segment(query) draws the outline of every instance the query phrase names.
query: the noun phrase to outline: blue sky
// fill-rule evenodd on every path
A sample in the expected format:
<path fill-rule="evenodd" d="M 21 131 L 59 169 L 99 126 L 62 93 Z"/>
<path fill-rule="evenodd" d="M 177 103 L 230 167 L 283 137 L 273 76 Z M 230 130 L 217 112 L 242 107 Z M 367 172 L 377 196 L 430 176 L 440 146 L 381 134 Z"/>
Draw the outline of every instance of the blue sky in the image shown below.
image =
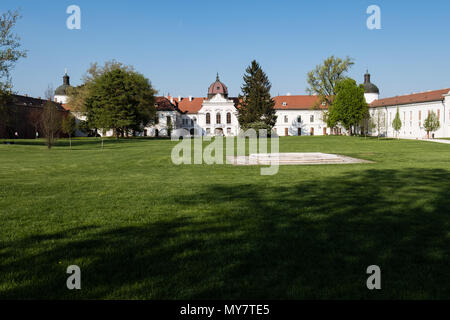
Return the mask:
<path fill-rule="evenodd" d="M 379 86 L 382 97 L 450 87 L 450 0 L 415 1 L 349 0 L 284 1 L 280 0 L 237 0 L 217 1 L 189 0 L 179 1 L 97 0 L 93 1 L 77 0 L 1 0 L 0 12 L 20 7 L 23 18 L 19 21 L 16 31 L 22 39 L 23 47 L 28 50 L 28 57 L 19 62 L 12 74 L 15 91 L 41 97 L 50 83 L 55 88 L 61 83 L 64 69 L 68 68 L 72 84 L 80 84 L 81 77 L 92 62 L 114 59 L 134 66 L 149 79 L 160 94 L 205 96 L 208 87 L 218 71 L 222 81 L 227 85 L 232 96 L 239 95 L 244 71 L 253 58 L 260 62 L 272 83 L 272 94 L 304 94 L 307 86 L 305 74 L 330 55 L 353 57 L 357 61 L 349 75 L 361 83 L 367 67 L 372 75 L 372 82 Z M 66 8 L 73 4 L 80 6 L 82 14 L 82 30 L 67 30 L 66 25 Z M 381 7 L 382 30 L 368 30 L 366 26 L 366 9 L 371 3 Z"/>

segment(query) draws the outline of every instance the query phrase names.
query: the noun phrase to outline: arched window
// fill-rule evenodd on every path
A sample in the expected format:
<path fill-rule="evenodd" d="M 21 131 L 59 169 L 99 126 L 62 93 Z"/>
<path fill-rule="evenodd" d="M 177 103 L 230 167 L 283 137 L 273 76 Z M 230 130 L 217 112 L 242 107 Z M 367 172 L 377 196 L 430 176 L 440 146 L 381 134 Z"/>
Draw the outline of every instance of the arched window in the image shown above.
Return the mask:
<path fill-rule="evenodd" d="M 231 124 L 231 113 L 227 113 L 227 124 Z"/>
<path fill-rule="evenodd" d="M 221 115 L 222 114 L 218 113 L 216 115 L 216 122 L 217 124 L 221 124 Z"/>
<path fill-rule="evenodd" d="M 206 124 L 210 124 L 211 122 L 211 120 L 210 113 L 207 113 L 206 116 Z"/>

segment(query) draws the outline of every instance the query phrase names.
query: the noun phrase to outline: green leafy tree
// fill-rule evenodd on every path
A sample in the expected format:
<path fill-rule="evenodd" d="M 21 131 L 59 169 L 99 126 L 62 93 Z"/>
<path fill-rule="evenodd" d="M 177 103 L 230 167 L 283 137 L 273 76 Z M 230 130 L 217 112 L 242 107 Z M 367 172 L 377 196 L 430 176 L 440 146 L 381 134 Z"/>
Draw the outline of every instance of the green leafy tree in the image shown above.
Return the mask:
<path fill-rule="evenodd" d="M 91 125 L 98 129 L 107 130 L 112 129 L 116 132 L 116 137 L 127 135 L 131 131 L 136 130 L 140 130 L 154 121 L 156 110 L 154 106 L 155 97 L 154 96 L 156 92 L 152 87 L 148 79 L 141 75 L 133 71 L 127 71 L 120 69 L 116 69 L 107 72 L 96 78 L 90 86 L 90 91 L 88 99 L 86 101 L 88 120 Z"/>
<path fill-rule="evenodd" d="M 440 123 L 439 119 L 434 111 L 431 111 L 427 117 L 424 122 L 424 127 L 427 132 L 427 137 L 430 138 L 430 133 L 434 133 L 436 131 L 440 128 Z"/>
<path fill-rule="evenodd" d="M 82 78 L 82 85 L 75 87 L 69 87 L 67 91 L 68 96 L 68 100 L 67 104 L 71 111 L 83 113 L 87 112 L 86 106 L 86 102 L 89 98 L 92 92 L 92 86 L 97 79 L 104 74 L 111 71 L 119 69 L 128 72 L 133 72 L 135 71 L 133 67 L 124 64 L 115 60 L 105 62 L 104 66 L 100 66 L 97 62 L 92 63 L 88 69 L 85 73 Z"/>
<path fill-rule="evenodd" d="M 397 110 L 396 115 L 392 123 L 392 126 L 397 135 L 398 140 L 399 138 L 399 133 L 402 127 L 402 122 L 400 118 L 399 106 L 398 108 L 397 106 Z"/>
<path fill-rule="evenodd" d="M 8 131 L 8 127 L 11 125 L 12 117 L 12 111 L 8 108 L 11 102 L 11 90 L 12 86 L 11 84 L 10 73 L 17 61 L 21 58 L 26 57 L 26 51 L 21 49 L 20 39 L 13 31 L 20 16 L 18 11 L 8 11 L 0 14 L 0 127 L 2 127 L 4 131 Z"/>
<path fill-rule="evenodd" d="M 354 64 L 354 60 L 352 58 L 348 57 L 344 59 L 332 56 L 331 56 L 324 60 L 323 64 L 317 65 L 315 69 L 309 72 L 307 75 L 308 88 L 306 89 L 309 94 L 316 95 L 318 96 L 318 103 L 314 107 L 314 109 L 319 109 L 324 102 L 328 107 L 328 111 L 323 111 L 323 119 L 327 124 L 328 127 L 333 128 L 337 126 L 337 119 L 331 114 L 330 114 L 333 107 L 334 99 L 337 93 L 337 86 L 339 82 L 347 78 L 346 74 Z"/>
<path fill-rule="evenodd" d="M 61 128 L 63 132 L 64 133 L 68 135 L 69 135 L 69 139 L 70 149 L 72 149 L 72 137 L 74 134 L 76 130 L 77 126 L 75 117 L 71 114 L 70 113 L 62 119 Z"/>
<path fill-rule="evenodd" d="M 334 124 L 339 123 L 348 131 L 350 135 L 354 132 L 354 128 L 359 125 L 368 113 L 368 106 L 364 97 L 364 87 L 357 85 L 355 80 L 348 78 L 338 82 L 336 89 L 336 96 L 334 100 L 333 107 L 329 113 L 329 117 L 331 117 Z"/>
<path fill-rule="evenodd" d="M 243 86 L 241 88 L 243 94 L 239 96 L 241 102 L 241 106 L 238 110 L 238 118 L 240 125 L 243 129 L 248 129 L 254 122 L 264 122 L 268 127 L 273 128 L 277 119 L 276 112 L 274 108 L 275 103 L 270 94 L 271 84 L 267 76 L 258 63 L 254 60 L 246 70 L 246 73 L 243 78 L 244 82 Z"/>
<path fill-rule="evenodd" d="M 20 18 L 18 11 L 7 11 L 7 12 L 0 14 L 0 82 L 4 88 L 10 88 L 10 72 L 17 61 L 21 58 L 26 57 L 26 51 L 21 49 L 20 39 L 13 31 L 18 19 Z"/>

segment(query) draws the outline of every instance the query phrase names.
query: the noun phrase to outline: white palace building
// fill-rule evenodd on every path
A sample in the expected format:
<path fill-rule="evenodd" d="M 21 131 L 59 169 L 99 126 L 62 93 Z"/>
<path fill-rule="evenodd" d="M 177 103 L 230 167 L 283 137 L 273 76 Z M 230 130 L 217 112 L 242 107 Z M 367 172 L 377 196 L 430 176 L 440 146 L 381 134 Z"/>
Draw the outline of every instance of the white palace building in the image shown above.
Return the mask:
<path fill-rule="evenodd" d="M 239 134 L 240 129 L 237 117 L 239 105 L 239 98 L 229 96 L 227 85 L 223 84 L 217 75 L 216 81 L 209 86 L 206 97 L 173 97 L 169 95 L 165 97 L 157 97 L 156 101 L 157 115 L 157 120 L 154 125 L 143 130 L 141 136 L 168 136 L 168 127 L 172 128 L 173 134 L 177 134 L 181 128 L 193 135 L 203 135 L 212 136 L 216 135 L 235 136 Z M 414 138 L 421 139 L 427 137 L 427 132 L 422 125 L 430 112 L 434 110 L 440 121 L 440 127 L 433 135 L 437 138 L 450 137 L 450 88 L 387 98 L 379 99 L 379 88 L 371 83 L 370 74 L 366 73 L 364 77 L 365 97 L 370 107 L 370 113 L 372 117 L 381 118 L 383 124 L 369 130 L 369 134 L 390 137 L 397 136 L 392 127 L 392 123 L 398 108 L 403 125 L 398 135 L 402 138 Z M 323 113 L 327 108 L 326 104 L 317 109 L 318 97 L 313 95 L 286 95 L 274 97 L 276 113 L 278 117 L 274 130 L 279 136 L 328 135 L 333 134 L 345 134 L 345 130 L 341 128 L 331 130 L 323 120 Z M 65 73 L 63 85 L 55 90 L 55 100 L 64 104 L 67 100 L 66 89 L 70 86 L 69 77 Z M 112 136 L 112 131 L 107 134 Z"/>

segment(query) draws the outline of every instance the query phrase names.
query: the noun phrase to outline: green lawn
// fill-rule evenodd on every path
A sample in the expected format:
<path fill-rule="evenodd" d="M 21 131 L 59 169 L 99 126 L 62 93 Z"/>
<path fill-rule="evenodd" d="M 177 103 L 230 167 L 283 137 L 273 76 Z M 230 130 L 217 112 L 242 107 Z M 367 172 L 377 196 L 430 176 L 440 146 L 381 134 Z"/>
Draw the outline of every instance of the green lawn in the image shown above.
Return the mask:
<path fill-rule="evenodd" d="M 69 151 L 66 140 L 50 151 L 35 141 L 22 141 L 13 145 L 0 144 L 0 298 L 125 299 L 329 299 L 450 298 L 450 145 L 418 141 L 365 139 L 354 137 L 290 137 L 280 139 L 280 152 L 321 152 L 336 153 L 375 161 L 370 164 L 308 166 L 283 166 L 275 176 L 261 176 L 258 166 L 190 165 L 176 166 L 171 163 L 170 152 L 175 143 L 167 140 L 109 140 L 102 151 L 97 140 L 75 140 L 73 150 Z M 66 287 L 66 267 L 73 264 L 81 266 L 83 290 L 69 291 Z M 381 266 L 382 291 L 369 291 L 366 287 L 366 268 L 373 264 Z"/>

